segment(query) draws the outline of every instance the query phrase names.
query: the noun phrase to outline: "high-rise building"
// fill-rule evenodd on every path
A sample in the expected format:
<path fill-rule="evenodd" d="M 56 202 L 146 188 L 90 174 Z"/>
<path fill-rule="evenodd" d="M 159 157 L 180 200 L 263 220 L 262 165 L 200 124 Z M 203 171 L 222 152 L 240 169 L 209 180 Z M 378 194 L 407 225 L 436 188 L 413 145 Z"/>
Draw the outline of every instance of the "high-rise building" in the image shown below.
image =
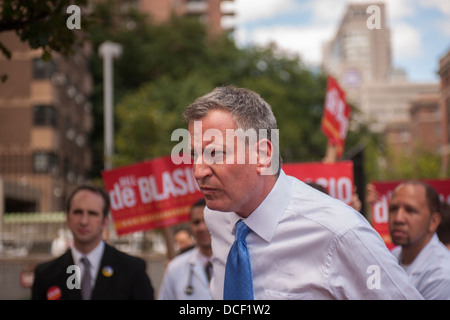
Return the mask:
<path fill-rule="evenodd" d="M 233 11 L 222 8 L 222 2 L 227 1 L 234 1 L 232 0 L 135 0 L 137 6 L 140 11 L 151 15 L 155 22 L 159 22 L 166 21 L 173 14 L 184 16 L 193 16 L 197 17 L 207 25 L 207 29 L 213 36 L 231 28 L 223 25 L 222 20 L 222 16 L 230 16 L 235 15 Z"/>
<path fill-rule="evenodd" d="M 411 117 L 410 126 L 411 137 L 410 141 L 412 150 L 415 149 L 420 152 L 428 152 L 433 153 L 440 148 L 441 141 L 442 129 L 440 124 L 441 120 L 441 111 L 439 107 L 439 93 L 433 94 L 423 94 L 418 96 L 415 100 L 411 102 L 410 113 Z"/>
<path fill-rule="evenodd" d="M 323 47 L 323 66 L 325 70 L 336 78 L 346 93 L 347 100 L 361 111 L 361 117 L 355 120 L 367 123 L 374 132 L 382 132 L 388 125 L 391 129 L 393 124 L 409 121 L 410 116 L 409 112 L 410 102 L 420 94 L 436 94 L 439 90 L 438 83 L 413 83 L 408 81 L 406 73 L 392 66 L 391 49 L 391 32 L 387 21 L 386 12 L 388 4 L 378 3 L 373 3 L 359 4 L 349 4 L 336 33 L 335 37 Z"/>
<path fill-rule="evenodd" d="M 440 77 L 440 102 L 439 100 L 441 115 L 441 154 L 442 158 L 441 165 L 441 174 L 444 175 L 448 172 L 449 168 L 450 154 L 450 50 L 439 60 L 439 69 L 438 73 Z"/>
<path fill-rule="evenodd" d="M 52 53 L 52 59 L 48 61 L 41 60 L 41 50 L 31 50 L 29 46 L 21 41 L 14 32 L 2 32 L 0 36 L 0 42 L 7 44 L 12 54 L 10 61 L 0 54 L 0 70 L 8 76 L 7 80 L 0 84 L 0 188 L 3 205 L 0 212 L 25 211 L 62 211 L 66 197 L 73 187 L 87 179 L 91 164 L 91 150 L 88 137 L 93 123 L 89 98 L 92 88 L 92 82 L 87 63 L 88 47 L 79 48 L 74 55 L 66 58 L 56 53 Z"/>
<path fill-rule="evenodd" d="M 331 73 L 336 77 L 347 94 L 348 99 L 352 102 L 358 104 L 361 102 L 360 94 L 361 88 L 364 84 L 381 81 L 388 79 L 391 69 L 391 59 L 390 30 L 386 22 L 385 11 L 384 4 L 376 4 L 380 9 L 380 22 L 379 29 L 369 29 L 367 26 L 367 20 L 370 15 L 367 11 L 368 5 L 360 4 L 350 4 L 339 25 L 336 35 L 333 40 L 324 45 L 323 56 L 323 64 L 326 70 Z"/>

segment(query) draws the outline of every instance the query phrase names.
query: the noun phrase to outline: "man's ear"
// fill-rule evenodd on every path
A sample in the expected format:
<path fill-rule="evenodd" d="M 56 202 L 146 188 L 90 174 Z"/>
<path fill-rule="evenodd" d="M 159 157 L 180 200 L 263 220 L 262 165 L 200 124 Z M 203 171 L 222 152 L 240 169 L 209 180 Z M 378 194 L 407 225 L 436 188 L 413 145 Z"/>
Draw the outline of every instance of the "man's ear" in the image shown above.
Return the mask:
<path fill-rule="evenodd" d="M 106 229 L 107 229 L 109 223 L 110 215 L 109 213 L 108 215 L 104 216 L 103 221 L 103 228 Z"/>
<path fill-rule="evenodd" d="M 271 142 L 267 139 L 262 139 L 258 141 L 257 146 L 258 151 L 257 160 L 257 168 L 258 174 L 264 175 L 268 175 L 269 173 L 267 172 L 271 167 L 272 160 L 273 154 L 273 146 Z"/>
<path fill-rule="evenodd" d="M 436 212 L 435 212 L 431 214 L 430 224 L 429 225 L 429 231 L 432 233 L 434 233 L 437 229 L 440 223 L 442 218 L 441 217 L 440 213 Z"/>

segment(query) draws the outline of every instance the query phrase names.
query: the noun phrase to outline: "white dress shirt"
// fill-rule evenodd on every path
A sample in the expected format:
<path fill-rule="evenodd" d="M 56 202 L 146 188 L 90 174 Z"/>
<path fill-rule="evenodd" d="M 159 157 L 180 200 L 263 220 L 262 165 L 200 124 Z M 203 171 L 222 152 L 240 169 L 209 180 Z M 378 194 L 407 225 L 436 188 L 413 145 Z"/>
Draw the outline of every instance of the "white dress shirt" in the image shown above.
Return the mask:
<path fill-rule="evenodd" d="M 173 259 L 168 265 L 162 281 L 158 296 L 158 300 L 211 300 L 212 298 L 209 288 L 209 284 L 206 273 L 205 268 L 208 258 L 202 255 L 197 247 L 181 254 Z M 190 294 L 187 293 L 186 289 L 189 285 L 192 289 Z"/>
<path fill-rule="evenodd" d="M 439 240 L 435 233 L 428 244 L 422 249 L 418 255 L 410 265 L 405 266 L 401 264 L 402 256 L 402 250 L 401 246 L 395 248 L 391 251 L 397 259 L 400 265 L 402 265 L 411 279 L 413 283 L 424 298 L 428 300 L 450 300 L 450 254 L 447 249 Z"/>
<path fill-rule="evenodd" d="M 99 269 L 105 246 L 103 240 L 88 254 L 84 255 L 73 246 L 71 247 L 71 251 L 74 262 L 80 269 L 80 278 L 84 273 L 84 265 L 81 261 L 82 256 L 86 256 L 89 261 L 90 265 L 91 281 L 91 288 L 94 288 Z M 81 284 L 81 279 L 76 279 L 80 281 Z"/>
<path fill-rule="evenodd" d="M 423 299 L 411 283 L 407 275 L 387 248 L 379 235 L 361 214 L 342 202 L 306 185 L 298 179 L 288 176 L 282 171 L 270 193 L 255 211 L 244 221 L 252 230 L 246 239 L 251 261 L 255 299 Z M 234 225 L 241 217 L 234 212 L 228 213 L 210 210 L 205 208 L 205 221 L 210 231 L 212 239 L 214 276 L 211 283 L 211 291 L 214 299 L 223 299 L 225 267 L 228 253 L 234 241 Z"/>

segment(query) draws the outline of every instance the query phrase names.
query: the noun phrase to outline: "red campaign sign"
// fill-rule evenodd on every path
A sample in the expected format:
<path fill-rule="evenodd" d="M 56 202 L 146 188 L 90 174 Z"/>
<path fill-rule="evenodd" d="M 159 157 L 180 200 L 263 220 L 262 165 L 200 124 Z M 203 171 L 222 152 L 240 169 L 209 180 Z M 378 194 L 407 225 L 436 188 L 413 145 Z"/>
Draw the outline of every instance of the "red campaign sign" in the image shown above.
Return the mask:
<path fill-rule="evenodd" d="M 202 197 L 192 171 L 192 166 L 186 164 L 174 165 L 170 156 L 168 156 L 131 165 L 116 168 L 102 172 L 103 180 L 111 202 L 110 208 L 114 222 L 115 228 L 118 235 L 174 225 L 188 220 L 190 206 L 198 199 Z"/>
<path fill-rule="evenodd" d="M 286 174 L 293 176 L 306 183 L 309 182 L 314 182 L 319 184 L 326 188 L 329 195 L 342 201 L 350 206 L 353 192 L 354 179 L 353 174 L 353 161 L 340 161 L 342 162 L 330 163 L 313 162 L 311 163 L 285 163 L 282 167 Z"/>
<path fill-rule="evenodd" d="M 341 154 L 344 146 L 349 124 L 351 110 L 349 106 L 346 102 L 345 93 L 339 86 L 336 80 L 332 76 L 328 76 L 327 88 L 323 115 L 321 125 L 322 130 L 328 138 L 330 144 L 338 146 L 339 153 Z"/>
<path fill-rule="evenodd" d="M 395 246 L 392 242 L 389 231 L 388 222 L 389 210 L 388 212 L 389 205 L 389 201 L 393 192 L 397 185 L 403 181 L 391 181 L 389 182 L 372 182 L 377 193 L 378 201 L 372 204 L 372 224 L 375 230 L 377 230 L 383 239 L 388 249 L 392 250 Z M 422 180 L 433 186 L 439 194 L 442 202 L 444 201 L 450 204 L 450 178 L 445 180 Z"/>

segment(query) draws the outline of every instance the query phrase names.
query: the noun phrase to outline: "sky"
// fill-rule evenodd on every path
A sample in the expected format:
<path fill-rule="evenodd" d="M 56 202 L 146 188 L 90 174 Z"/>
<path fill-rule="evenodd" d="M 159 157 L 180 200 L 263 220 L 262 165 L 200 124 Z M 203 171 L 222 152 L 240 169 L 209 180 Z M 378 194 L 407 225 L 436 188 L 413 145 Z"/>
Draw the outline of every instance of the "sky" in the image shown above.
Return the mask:
<path fill-rule="evenodd" d="M 306 64 L 313 67 L 320 65 L 322 57 L 322 44 L 334 37 L 348 3 L 365 3 L 369 4 L 385 3 L 388 18 L 387 23 L 391 31 L 391 41 L 392 63 L 394 67 L 404 69 L 409 79 L 414 82 L 436 82 L 440 80 L 436 73 L 439 67 L 439 61 L 450 48 L 450 0 L 381 0 L 377 1 L 359 0 L 235 0 L 231 2 L 224 1 L 222 5 L 229 8 L 235 12 L 235 16 L 222 22 L 225 26 L 230 23 L 235 27 L 234 38 L 239 46 L 254 45 L 263 46 L 274 41 L 280 49 L 299 55 Z"/>

